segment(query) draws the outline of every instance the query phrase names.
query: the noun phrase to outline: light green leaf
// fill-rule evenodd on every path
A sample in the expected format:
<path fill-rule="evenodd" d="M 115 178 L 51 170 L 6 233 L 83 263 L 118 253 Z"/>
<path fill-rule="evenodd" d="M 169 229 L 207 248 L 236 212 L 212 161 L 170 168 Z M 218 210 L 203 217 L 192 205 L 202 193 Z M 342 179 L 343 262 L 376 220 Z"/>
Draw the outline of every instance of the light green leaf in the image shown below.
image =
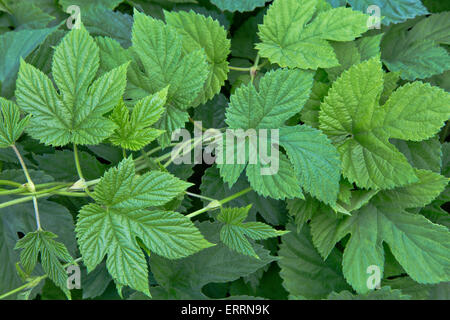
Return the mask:
<path fill-rule="evenodd" d="M 264 167 L 261 163 L 253 164 L 248 164 L 246 170 L 246 174 L 251 187 L 260 195 L 265 197 L 270 196 L 271 198 L 278 199 L 304 198 L 300 185 L 292 165 L 288 159 L 284 154 L 279 154 L 279 159 L 277 159 L 279 164 L 278 171 L 276 174 L 265 175 L 261 175 L 261 171 Z"/>
<path fill-rule="evenodd" d="M 22 134 L 30 119 L 30 115 L 22 119 L 21 120 L 20 110 L 18 106 L 13 102 L 0 97 L 0 148 L 6 148 L 11 146 L 15 144 L 16 140 L 18 140 Z"/>
<path fill-rule="evenodd" d="M 183 127 L 189 116 L 186 110 L 193 105 L 195 100 L 201 92 L 209 73 L 207 58 L 203 50 L 199 49 L 183 55 L 183 38 L 174 27 L 167 25 L 160 21 L 135 11 L 132 35 L 132 51 L 134 55 L 140 62 L 144 69 L 144 74 L 136 68 L 143 68 L 136 63 L 132 64 L 133 72 L 139 75 L 134 82 L 137 88 L 144 89 L 137 92 L 145 95 L 137 97 L 133 96 L 134 99 L 155 93 L 170 85 L 167 97 L 167 110 L 157 124 L 158 128 L 167 132 L 160 137 L 159 141 L 164 146 L 170 144 L 171 134 L 174 130 Z"/>
<path fill-rule="evenodd" d="M 338 191 L 339 193 L 339 183 L 341 172 L 341 165 L 338 152 L 325 135 L 318 130 L 305 126 L 296 126 L 292 127 L 282 127 L 280 130 L 280 144 L 286 151 L 289 158 L 293 164 L 296 173 L 303 188 L 312 195 L 327 204 L 332 204 L 336 202 Z"/>
<path fill-rule="evenodd" d="M 396 99 L 390 100 L 383 108 L 379 107 L 379 100 L 383 90 L 384 75 L 378 58 L 372 58 L 345 71 L 342 75 L 333 85 L 321 106 L 319 118 L 321 130 L 329 136 L 336 146 L 341 155 L 344 176 L 351 182 L 363 188 L 376 188 L 387 189 L 415 182 L 417 179 L 411 166 L 406 159 L 388 140 L 392 136 L 389 128 L 385 128 L 382 121 L 385 110 L 396 110 Z M 409 117 L 409 109 L 407 109 L 404 117 Z M 389 109 L 385 106 L 392 104 Z"/>
<path fill-rule="evenodd" d="M 384 256 L 382 242 L 386 242 L 396 259 L 413 280 L 420 283 L 427 284 L 449 281 L 449 274 L 450 262 L 448 258 L 448 251 L 450 247 L 450 233 L 446 227 L 432 223 L 421 215 L 409 213 L 394 207 L 383 207 L 368 205 L 353 213 L 351 217 L 347 217 L 341 220 L 337 220 L 323 214 L 313 218 L 312 227 L 313 241 L 325 258 L 336 242 L 350 232 L 351 236 L 344 252 L 343 271 L 347 280 L 358 293 L 365 293 L 369 291 L 367 284 L 368 277 L 367 268 L 372 265 L 378 266 L 383 272 Z"/>
<path fill-rule="evenodd" d="M 17 242 L 15 249 L 21 249 L 20 258 L 21 263 L 24 267 L 27 274 L 30 274 L 35 268 L 39 258 L 42 266 L 44 270 L 49 277 L 59 288 L 63 290 L 67 297 L 72 297 L 67 287 L 67 273 L 62 263 L 68 263 L 74 261 L 64 244 L 61 243 L 54 240 L 58 236 L 48 231 L 39 230 L 37 231 L 28 233 Z"/>
<path fill-rule="evenodd" d="M 78 144 L 97 144 L 111 135 L 115 127 L 113 122 L 104 117 L 104 114 L 112 110 L 121 98 L 125 89 L 127 64 L 121 66 L 93 81 L 98 68 L 98 49 L 94 41 L 84 28 L 71 30 L 56 49 L 53 62 L 53 76 L 60 91 L 60 95 L 55 88 L 50 78 L 34 67 L 23 61 L 20 68 L 16 94 L 18 103 L 22 110 L 32 115 L 28 132 L 33 137 L 48 145 L 62 146 L 72 142 Z M 83 64 L 83 68 L 78 67 Z"/>
<path fill-rule="evenodd" d="M 292 116 L 301 111 L 310 94 L 313 81 L 313 74 L 309 72 L 300 70 L 294 70 L 281 69 L 266 73 L 260 81 L 258 90 L 251 84 L 239 87 L 231 97 L 230 107 L 226 111 L 226 122 L 230 128 L 240 129 L 257 128 L 279 128 Z"/>
<path fill-rule="evenodd" d="M 198 230 L 187 217 L 175 212 L 166 212 L 158 210 L 145 210 L 149 207 L 160 206 L 170 201 L 186 189 L 190 185 L 166 173 L 153 171 L 139 177 L 135 176 L 134 164 L 131 158 L 127 158 L 120 163 L 118 167 L 112 169 L 107 172 L 96 187 L 93 196 L 96 202 L 85 206 L 81 209 L 76 228 L 78 241 L 85 265 L 91 271 L 107 256 L 107 268 L 117 285 L 122 286 L 127 285 L 137 290 L 149 295 L 148 273 L 146 260 L 137 240 L 138 237 L 146 249 L 170 259 L 176 259 L 188 256 L 212 245 L 206 241 Z"/>
<path fill-rule="evenodd" d="M 228 77 L 228 63 L 227 58 L 230 52 L 231 43 L 227 36 L 226 30 L 220 25 L 218 21 L 192 11 L 188 12 L 169 12 L 165 11 L 165 16 L 167 24 L 175 28 L 183 37 L 183 48 L 186 53 L 194 52 L 200 49 L 204 49 L 207 59 L 209 72 L 204 87 L 194 105 L 203 104 L 214 97 L 221 89 Z"/>
<path fill-rule="evenodd" d="M 405 140 L 419 141 L 428 139 L 435 135 L 450 117 L 450 94 L 439 88 L 419 82 L 415 82 L 402 86 L 394 92 L 382 108 L 382 122 L 381 126 L 388 132 L 390 137 Z"/>
<path fill-rule="evenodd" d="M 130 157 L 124 160 L 115 168 L 110 169 L 102 178 L 96 187 L 93 196 L 96 201 L 108 207 L 127 210 L 129 211 L 143 209 L 152 206 L 160 206 L 165 204 L 187 189 L 191 184 L 180 180 L 168 173 L 156 171 L 152 171 L 135 178 L 135 169 L 133 160 Z"/>
<path fill-rule="evenodd" d="M 283 127 L 284 123 L 291 117 L 302 109 L 311 89 L 312 74 L 301 70 L 289 70 L 283 69 L 267 73 L 261 78 L 258 92 L 252 84 L 238 88 L 231 98 L 230 106 L 226 111 L 226 121 L 231 129 L 272 129 L 279 130 L 279 141 L 272 141 L 272 137 L 267 140 L 285 147 L 293 168 L 284 155 L 280 155 L 279 170 L 272 175 L 260 175 L 261 159 L 254 163 L 249 163 L 247 167 L 247 175 L 252 186 L 259 194 L 279 199 L 297 197 L 302 198 L 302 193 L 296 181 L 296 177 L 304 189 L 327 203 L 335 202 L 337 196 L 340 173 L 340 164 L 337 152 L 325 136 L 321 135 L 316 129 L 301 126 L 289 127 Z M 248 154 L 255 152 L 252 148 L 252 140 L 250 136 L 250 143 L 244 142 L 247 147 L 245 163 L 237 166 L 226 163 L 219 165 L 222 177 L 232 186 L 246 166 L 244 164 L 250 162 Z M 331 192 L 323 193 L 324 185 L 331 188 Z M 321 168 L 318 172 L 316 165 Z M 242 152 L 238 146 L 238 153 Z M 259 134 L 258 139 L 263 139 Z"/>
<path fill-rule="evenodd" d="M 331 45 L 327 40 L 340 41 L 352 41 L 367 30 L 367 15 L 341 7 L 328 10 L 322 10 L 315 16 L 317 1 L 313 0 L 276 0 L 268 10 L 263 23 L 259 28 L 259 35 L 262 42 L 256 45 L 262 57 L 268 58 L 272 63 L 276 63 L 283 67 L 310 69 L 327 68 L 339 65 L 337 58 Z"/>
<path fill-rule="evenodd" d="M 377 196 L 372 200 L 380 206 L 397 207 L 404 209 L 408 208 L 423 207 L 432 202 L 445 188 L 448 185 L 449 179 L 437 173 L 431 171 L 415 169 L 416 176 L 419 178 L 418 182 L 391 190 L 382 191 L 377 194 Z"/>
<path fill-rule="evenodd" d="M 120 146 L 125 149 L 137 151 L 143 148 L 163 133 L 163 131 L 149 127 L 157 122 L 164 112 L 164 106 L 166 102 L 167 92 L 167 88 L 155 94 L 139 100 L 134 107 L 131 116 L 128 109 L 123 102 L 119 103 L 114 110 L 110 118 L 118 127 L 110 138 L 110 141 L 115 145 Z"/>

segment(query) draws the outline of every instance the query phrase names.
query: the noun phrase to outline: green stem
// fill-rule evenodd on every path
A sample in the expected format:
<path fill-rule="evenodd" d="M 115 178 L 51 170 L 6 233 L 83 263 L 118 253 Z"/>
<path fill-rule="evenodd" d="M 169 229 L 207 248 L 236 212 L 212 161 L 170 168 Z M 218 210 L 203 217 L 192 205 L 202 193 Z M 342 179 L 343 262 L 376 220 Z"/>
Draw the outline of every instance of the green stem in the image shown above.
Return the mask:
<path fill-rule="evenodd" d="M 222 205 L 231 201 L 241 196 L 246 194 L 251 191 L 253 190 L 251 189 L 253 188 L 249 187 L 228 197 L 224 199 L 219 201 L 221 205 Z"/>
<path fill-rule="evenodd" d="M 30 192 L 35 193 L 36 189 L 34 184 L 29 173 L 26 165 L 19 151 L 16 147 L 17 146 L 13 145 L 11 146 L 20 162 L 22 168 L 27 180 L 28 184 L 28 188 Z M 34 207 L 37 230 L 42 230 L 41 225 L 39 211 L 36 195 L 32 197 Z"/>
<path fill-rule="evenodd" d="M 240 67 L 229 66 L 230 71 L 231 70 L 238 71 L 247 72 L 251 71 L 252 67 L 246 67 L 248 68 Z"/>
<path fill-rule="evenodd" d="M 256 76 L 258 69 L 259 71 L 259 66 L 260 56 L 258 53 L 257 56 L 255 60 L 255 62 L 253 66 L 250 71 L 251 80 L 252 84 Z"/>
<path fill-rule="evenodd" d="M 142 155 L 134 160 L 136 161 L 135 162 L 147 161 L 148 157 L 157 152 L 163 149 L 163 147 L 159 146 L 147 152 L 142 151 Z M 170 144 L 166 147 L 172 147 L 177 145 L 179 143 L 173 143 L 171 144 Z"/>
<path fill-rule="evenodd" d="M 0 196 L 9 195 L 18 194 L 22 193 L 27 190 L 23 187 L 21 188 L 10 190 L 8 190 L 0 191 Z"/>
<path fill-rule="evenodd" d="M 23 285 L 19 287 L 0 296 L 0 300 L 4 299 L 10 296 L 20 292 L 24 290 L 29 288 L 33 288 L 37 286 L 41 281 L 47 278 L 47 275 L 43 275 L 30 281 Z"/>
<path fill-rule="evenodd" d="M 60 195 L 76 197 L 84 197 L 88 196 L 87 194 L 83 193 L 70 192 L 62 191 L 57 191 L 53 193 L 45 193 L 34 196 L 27 196 L 9 201 L 1 203 L 0 204 L 0 209 L 26 202 L 33 200 L 33 198 L 40 199 L 38 198 L 48 197 L 54 195 Z"/>
<path fill-rule="evenodd" d="M 76 168 L 78 175 L 81 181 L 84 185 L 85 186 L 84 190 L 88 195 L 92 197 L 92 196 L 87 185 L 86 184 L 86 180 L 85 180 L 83 175 L 79 158 L 77 145 L 74 142 L 73 146 L 74 152 L 74 156 Z"/>
<path fill-rule="evenodd" d="M 186 195 L 193 197 L 198 197 L 196 198 L 204 199 L 210 201 L 217 201 L 217 200 L 212 198 L 196 194 L 185 191 Z"/>
<path fill-rule="evenodd" d="M 75 163 L 77 172 L 80 179 L 84 181 L 85 181 L 82 171 L 79 158 L 78 152 L 78 148 L 76 144 L 73 144 L 74 154 Z"/>
<path fill-rule="evenodd" d="M 191 219 L 205 212 L 216 209 L 224 204 L 229 202 L 253 190 L 250 187 L 246 189 L 245 189 L 219 201 L 215 200 L 211 201 L 209 205 L 190 214 L 189 214 L 185 216 Z"/>
<path fill-rule="evenodd" d="M 196 123 L 196 122 L 193 118 L 189 117 L 189 120 L 192 124 L 203 132 L 205 132 L 208 130 L 206 129 L 201 126 L 199 127 Z"/>
<path fill-rule="evenodd" d="M 0 185 L 3 185 L 16 187 L 18 188 L 23 187 L 23 185 L 19 183 L 12 181 L 4 180 L 0 180 Z"/>

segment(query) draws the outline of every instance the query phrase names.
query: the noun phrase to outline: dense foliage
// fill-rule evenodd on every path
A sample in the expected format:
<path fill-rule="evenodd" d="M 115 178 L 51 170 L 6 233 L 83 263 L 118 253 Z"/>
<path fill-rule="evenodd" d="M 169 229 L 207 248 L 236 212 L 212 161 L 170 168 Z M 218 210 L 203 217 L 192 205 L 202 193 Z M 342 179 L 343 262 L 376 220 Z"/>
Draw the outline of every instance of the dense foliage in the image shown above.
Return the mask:
<path fill-rule="evenodd" d="M 29 0 L 0 0 L 0 299 L 221 299 L 225 298 L 306 299 L 448 299 L 450 295 L 450 221 L 448 212 L 450 167 L 449 121 L 450 113 L 450 7 L 446 1 L 422 0 L 371 1 L 335 0 Z M 197 160 L 203 149 L 213 151 L 216 158 L 224 157 L 229 130 L 272 133 L 264 139 L 278 154 L 278 168 L 266 175 L 267 159 L 251 155 L 259 148 L 246 135 L 244 152 L 237 152 L 242 161 L 209 163 Z M 172 137 L 183 127 L 193 136 L 184 141 Z M 380 8 L 381 23 L 374 22 L 368 6 Z M 79 288 L 70 284 L 79 270 Z"/>

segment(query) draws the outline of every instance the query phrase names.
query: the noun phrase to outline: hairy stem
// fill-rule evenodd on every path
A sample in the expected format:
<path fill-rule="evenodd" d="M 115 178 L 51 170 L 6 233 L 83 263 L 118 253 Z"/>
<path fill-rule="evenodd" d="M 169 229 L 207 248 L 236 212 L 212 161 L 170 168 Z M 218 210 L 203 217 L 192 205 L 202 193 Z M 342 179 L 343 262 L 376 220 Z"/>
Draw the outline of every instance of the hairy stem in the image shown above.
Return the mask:
<path fill-rule="evenodd" d="M 211 201 L 209 205 L 190 214 L 189 214 L 185 216 L 191 219 L 205 212 L 216 209 L 220 207 L 224 204 L 233 200 L 253 190 L 250 187 L 246 189 L 245 189 L 219 201 L 215 200 Z"/>
<path fill-rule="evenodd" d="M 27 186 L 29 191 L 35 194 L 36 190 L 36 189 L 34 184 L 29 173 L 26 165 L 19 151 L 15 145 L 11 146 L 15 153 L 17 157 L 18 158 L 24 173 L 27 180 Z M 40 218 L 38 205 L 36 196 L 33 196 L 32 199 L 34 207 L 37 230 L 42 230 Z"/>
<path fill-rule="evenodd" d="M 238 71 L 246 72 L 250 72 L 252 68 L 253 67 L 246 67 L 248 68 L 240 67 L 229 66 L 228 68 L 231 70 Z"/>
<path fill-rule="evenodd" d="M 73 146 L 74 152 L 74 156 L 76 168 L 78 175 L 81 181 L 84 186 L 84 191 L 91 197 L 92 197 L 91 192 L 90 194 L 89 188 L 86 184 L 86 181 L 83 175 L 79 158 L 77 145 L 74 142 Z"/>

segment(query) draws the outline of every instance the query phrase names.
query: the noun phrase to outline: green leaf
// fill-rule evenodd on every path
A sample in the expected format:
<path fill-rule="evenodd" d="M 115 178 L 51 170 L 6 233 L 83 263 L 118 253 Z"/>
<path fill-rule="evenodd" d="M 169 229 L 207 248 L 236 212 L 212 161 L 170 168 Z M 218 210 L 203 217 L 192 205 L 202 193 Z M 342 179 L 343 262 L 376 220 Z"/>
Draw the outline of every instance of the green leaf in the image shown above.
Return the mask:
<path fill-rule="evenodd" d="M 206 299 L 201 290 L 207 283 L 221 283 L 236 280 L 240 278 L 251 274 L 273 261 L 278 259 L 270 255 L 268 250 L 264 249 L 261 245 L 255 244 L 254 247 L 256 253 L 260 258 L 259 260 L 249 256 L 239 255 L 220 242 L 219 236 L 221 225 L 217 223 L 204 222 L 198 225 L 199 229 L 208 241 L 218 244 L 186 258 L 174 261 L 163 258 L 159 256 L 153 256 L 150 262 L 152 272 L 156 280 L 166 291 L 166 298 L 179 299 Z"/>
<path fill-rule="evenodd" d="M 381 126 L 389 133 L 390 138 L 395 138 L 405 140 L 419 141 L 428 139 L 435 135 L 450 117 L 450 111 L 448 107 L 450 103 L 450 94 L 439 88 L 435 87 L 419 82 L 415 82 L 402 86 L 394 92 L 383 107 L 382 116 L 382 122 Z"/>
<path fill-rule="evenodd" d="M 222 227 L 220 231 L 220 238 L 223 243 L 231 249 L 236 251 L 242 254 L 254 257 L 260 259 L 253 248 L 251 243 L 246 238 L 246 236 L 254 240 L 262 240 L 274 237 L 280 236 L 286 233 L 285 231 L 278 231 L 266 224 L 259 222 L 244 222 L 248 215 L 251 205 L 244 208 L 222 208 L 221 211 L 217 217 L 217 220 L 225 224 Z"/>
<path fill-rule="evenodd" d="M 39 29 L 46 28 L 55 18 L 54 16 L 50 15 L 40 8 L 39 3 L 34 3 L 30 1 L 21 1 L 17 2 L 13 2 L 8 5 L 8 8 L 12 16 L 14 16 L 14 22 L 15 30 L 34 29 Z"/>
<path fill-rule="evenodd" d="M 306 103 L 300 114 L 301 121 L 307 125 L 314 128 L 319 129 L 319 116 L 320 106 L 323 100 L 328 93 L 330 86 L 322 82 L 314 81 L 313 87 L 311 93 L 309 100 Z"/>
<path fill-rule="evenodd" d="M 19 260 L 19 252 L 13 249 L 19 239 L 19 234 L 25 234 L 36 231 L 36 224 L 34 207 L 32 201 L 18 204 L 0 209 L 0 259 L 2 262 L 0 265 L 0 295 L 15 289 L 23 285 L 23 281 L 16 272 L 16 264 Z M 40 215 L 42 227 L 46 230 L 60 235 L 61 242 L 66 246 L 71 254 L 75 256 L 76 245 L 73 218 L 67 208 L 53 201 L 41 198 L 39 202 Z M 8 180 L 20 183 L 26 183 L 26 179 L 22 170 L 3 170 L 0 174 L 0 180 Z M 40 171 L 29 170 L 30 176 L 35 184 L 48 183 L 54 180 L 49 176 Z M 14 200 L 18 198 L 12 195 L 10 196 L 0 196 L 0 203 Z M 39 276 L 45 274 L 39 264 L 31 276 Z M 32 298 L 38 291 L 34 290 L 31 296 Z M 10 298 L 17 298 L 13 294 Z"/>
<path fill-rule="evenodd" d="M 363 188 L 376 188 L 387 189 L 415 182 L 417 178 L 406 158 L 389 142 L 389 138 L 401 135 L 389 127 L 395 127 L 393 119 L 397 115 L 397 121 L 401 122 L 403 117 L 405 123 L 414 118 L 419 110 L 422 116 L 420 120 L 427 129 L 421 138 L 426 139 L 428 134 L 438 130 L 436 122 L 444 121 L 445 114 L 435 114 L 430 110 L 431 117 L 425 113 L 429 106 L 423 105 L 417 105 L 411 108 L 405 108 L 404 101 L 398 98 L 412 86 L 421 88 L 420 92 L 436 96 L 442 100 L 433 101 L 431 109 L 438 111 L 442 109 L 441 105 L 448 97 L 438 89 L 420 84 L 408 85 L 397 90 L 383 107 L 379 107 L 379 100 L 383 90 L 384 73 L 381 68 L 381 64 L 377 58 L 372 58 L 345 71 L 342 75 L 333 85 L 321 106 L 319 119 L 321 130 L 331 138 L 340 153 L 343 166 L 343 175 L 351 182 Z M 428 99 L 424 97 L 419 99 Z"/>
<path fill-rule="evenodd" d="M 394 206 L 399 207 L 404 209 L 408 208 L 423 207 L 432 202 L 445 188 L 448 185 L 449 179 L 434 172 L 423 170 L 415 169 L 416 176 L 420 179 L 418 182 L 391 190 L 382 191 L 377 194 L 373 201 L 379 204 L 379 206 L 386 205 L 390 207 Z"/>
<path fill-rule="evenodd" d="M 410 22 L 392 27 L 384 37 L 382 44 L 382 55 L 383 61 L 389 69 L 400 73 L 402 78 L 408 80 L 423 79 L 442 73 L 450 68 L 450 55 L 444 47 L 439 44 L 450 44 L 450 40 L 447 31 L 449 27 L 449 13 L 434 14 L 427 18 L 421 19 L 415 24 L 411 26 Z"/>
<path fill-rule="evenodd" d="M 420 0 L 398 0 L 394 2 L 386 0 L 347 0 L 354 10 L 358 10 L 363 12 L 367 12 L 367 8 L 372 5 L 376 5 L 380 8 L 382 17 L 382 23 L 388 25 L 392 23 L 397 23 L 405 21 L 414 17 L 424 15 L 428 13 L 427 9 L 423 6 Z"/>
<path fill-rule="evenodd" d="M 330 204 L 335 203 L 339 189 L 339 183 L 341 172 L 341 165 L 338 152 L 325 135 L 318 130 L 305 126 L 296 126 L 292 127 L 282 127 L 280 130 L 280 144 L 286 151 L 289 158 L 293 164 L 295 172 L 298 176 L 301 186 L 312 195 L 325 203 Z"/>
<path fill-rule="evenodd" d="M 54 52 L 54 48 L 59 44 L 61 40 L 67 32 L 62 30 L 57 30 L 52 33 L 40 44 L 38 48 L 31 53 L 31 54 L 24 60 L 34 66 L 46 74 L 51 74 L 52 57 Z"/>
<path fill-rule="evenodd" d="M 20 59 L 28 56 L 39 44 L 43 42 L 45 38 L 55 30 L 55 28 L 47 28 L 49 29 L 27 30 L 6 32 L 6 33 L 0 35 L 0 64 L 3 66 L 0 69 L 0 95 L 9 98 L 13 96 L 16 85 L 17 73 L 19 69 Z"/>
<path fill-rule="evenodd" d="M 229 11 L 233 12 L 237 11 L 242 12 L 249 11 L 253 11 L 256 7 L 260 7 L 264 6 L 267 1 L 268 3 L 268 0 L 211 0 L 211 2 L 223 11 Z"/>
<path fill-rule="evenodd" d="M 382 287 L 381 289 L 373 291 L 363 294 L 354 295 L 349 291 L 343 291 L 339 293 L 334 292 L 330 294 L 327 298 L 327 300 L 410 300 L 412 296 L 403 293 L 400 289 L 392 289 L 389 287 Z"/>
<path fill-rule="evenodd" d="M 201 121 L 204 128 L 221 128 L 225 127 L 225 111 L 228 106 L 228 99 L 221 93 L 220 93 L 205 104 L 201 105 L 195 109 L 194 116 L 195 121 Z"/>
<path fill-rule="evenodd" d="M 321 203 L 315 199 L 309 196 L 306 196 L 305 199 L 292 199 L 286 200 L 287 204 L 287 208 L 290 215 L 294 218 L 294 222 L 296 226 L 297 233 L 299 233 L 303 227 L 312 217 L 315 211 L 317 211 L 321 205 Z"/>
<path fill-rule="evenodd" d="M 334 291 L 345 290 L 348 286 L 343 277 L 340 265 L 343 256 L 335 249 L 325 262 L 317 252 L 312 243 L 309 228 L 305 226 L 300 233 L 295 232 L 295 228 L 292 224 L 287 227 L 292 232 L 282 237 L 282 243 L 280 247 L 279 255 L 281 259 L 278 263 L 281 269 L 280 274 L 283 279 L 283 285 L 291 295 L 300 295 L 310 299 L 316 299 L 325 298 L 330 292 Z"/>
<path fill-rule="evenodd" d="M 109 272 L 118 286 L 127 285 L 134 289 L 149 295 L 147 262 L 137 239 L 149 250 L 159 255 L 172 259 L 176 259 L 188 256 L 212 245 L 201 234 L 188 218 L 176 212 L 166 212 L 158 210 L 145 210 L 149 207 L 160 206 L 170 201 L 185 190 L 190 185 L 166 173 L 153 171 L 139 177 L 135 176 L 134 163 L 130 157 L 121 162 L 117 168 L 110 169 L 96 186 L 93 196 L 96 202 L 83 207 L 80 212 L 76 228 L 78 241 L 85 265 L 92 271 L 103 259 L 107 255 L 106 263 Z"/>
<path fill-rule="evenodd" d="M 13 102 L 0 97 L 0 148 L 6 148 L 14 145 L 21 135 L 28 124 L 30 119 L 30 115 L 22 119 L 21 120 L 20 110 L 18 106 Z"/>
<path fill-rule="evenodd" d="M 139 74 L 135 83 L 137 88 L 144 89 L 138 93 L 147 95 L 155 93 L 170 85 L 167 97 L 166 112 L 157 124 L 158 128 L 167 132 L 160 137 L 159 141 L 164 147 L 170 143 L 171 135 L 174 130 L 183 127 L 189 116 L 186 110 L 193 105 L 195 100 L 202 90 L 209 73 L 208 63 L 204 50 L 199 49 L 183 55 L 183 38 L 174 27 L 166 25 L 161 21 L 151 18 L 135 11 L 133 29 L 132 33 L 133 53 L 139 60 L 144 68 L 144 73 L 136 71 L 138 67 L 137 63 L 132 64 L 132 69 Z M 133 97 L 135 100 L 144 96 Z"/>
<path fill-rule="evenodd" d="M 253 61 L 257 55 L 257 51 L 254 47 L 254 43 L 258 42 L 258 38 L 257 34 L 258 24 L 261 24 L 263 20 L 264 11 L 262 11 L 255 16 L 248 19 L 235 31 L 231 40 L 231 44 L 232 56 L 235 57 L 245 58 Z"/>
<path fill-rule="evenodd" d="M 21 239 L 17 243 L 15 249 L 22 249 L 20 255 L 20 260 L 26 271 L 29 275 L 34 270 L 39 258 L 44 270 L 51 280 L 53 280 L 57 286 L 63 290 L 67 297 L 72 297 L 67 287 L 67 273 L 62 263 L 68 263 L 74 261 L 64 244 L 61 243 L 54 240 L 58 236 L 48 231 L 39 230 L 37 231 L 28 233 Z"/>
<path fill-rule="evenodd" d="M 123 209 L 129 211 L 143 209 L 152 206 L 160 206 L 165 204 L 187 189 L 191 184 L 180 180 L 168 173 L 156 171 L 152 171 L 135 178 L 135 169 L 133 160 L 130 158 L 126 158 L 115 168 L 110 169 L 102 178 L 96 187 L 93 196 L 95 201 L 111 208 Z"/>
<path fill-rule="evenodd" d="M 297 197 L 302 197 L 301 190 L 297 186 L 296 178 L 304 189 L 327 203 L 335 202 L 337 196 L 340 173 L 340 164 L 336 150 L 324 135 L 315 129 L 304 126 L 282 127 L 287 120 L 302 109 L 311 88 L 312 74 L 301 70 L 289 70 L 283 69 L 267 73 L 261 79 L 258 90 L 251 84 L 238 88 L 231 98 L 230 106 L 226 111 L 226 121 L 231 129 L 264 129 L 269 128 L 279 130 L 279 141 L 272 141 L 272 136 L 269 141 L 279 144 L 286 149 L 289 158 L 281 154 L 279 158 L 279 170 L 272 175 L 260 175 L 260 169 L 262 168 L 260 159 L 255 163 L 248 163 L 247 168 L 247 175 L 251 185 L 259 194 L 279 199 Z M 219 165 L 222 177 L 232 186 L 245 168 L 245 164 L 235 165 L 225 163 Z M 325 185 L 332 190 L 326 193 L 322 190 Z M 253 152 L 250 145 L 248 145 L 248 152 Z M 235 151 L 240 152 L 240 146 L 237 146 Z M 252 137 L 248 137 L 250 144 L 252 143 Z M 246 164 L 250 160 L 247 155 Z M 289 165 L 289 160 L 294 166 Z M 262 139 L 259 135 L 258 139 Z"/>
<path fill-rule="evenodd" d="M 285 223 L 287 214 L 284 202 L 270 198 L 262 197 L 252 190 L 244 195 L 229 202 L 228 205 L 236 207 L 242 207 L 252 203 L 252 206 L 250 210 L 250 215 L 254 215 L 258 213 L 269 223 L 273 225 L 280 225 Z M 219 169 L 212 167 L 206 170 L 202 178 L 202 182 L 200 187 L 202 194 L 210 197 L 214 197 L 219 199 L 223 199 L 228 197 L 249 187 L 246 177 L 242 175 L 233 186 L 229 188 L 227 184 L 217 183 L 220 179 Z M 210 202 L 205 200 L 203 202 L 205 206 Z"/>
<path fill-rule="evenodd" d="M 352 42 L 332 42 L 331 44 L 334 49 L 340 66 L 326 69 L 330 80 L 335 81 L 342 73 L 344 71 L 348 69 L 353 65 L 370 59 L 379 55 L 380 55 L 380 45 L 382 34 L 369 37 L 364 37 Z"/>
<path fill-rule="evenodd" d="M 269 8 L 262 24 L 259 28 L 259 35 L 262 42 L 256 45 L 262 57 L 268 58 L 272 63 L 276 63 L 283 67 L 310 69 L 327 68 L 339 65 L 336 55 L 328 40 L 337 41 L 352 41 L 367 30 L 367 15 L 343 7 L 320 11 L 315 16 L 317 3 L 313 0 L 276 0 Z"/>
<path fill-rule="evenodd" d="M 81 14 L 82 22 L 91 35 L 96 36 L 110 37 L 117 40 L 122 46 L 127 48 L 131 46 L 131 32 L 133 21 L 132 17 L 119 11 L 114 11 L 100 7 L 96 7 L 92 9 L 83 11 Z"/>
<path fill-rule="evenodd" d="M 414 141 L 406 141 L 394 139 L 390 140 L 406 157 L 411 165 L 416 168 L 428 170 L 439 173 L 441 171 L 442 159 L 442 150 L 439 138 L 436 136 L 430 139 L 418 142 Z"/>
<path fill-rule="evenodd" d="M 71 142 L 78 144 L 97 144 L 111 135 L 115 127 L 113 122 L 104 117 L 104 114 L 112 110 L 121 98 L 125 89 L 127 64 L 121 66 L 102 76 L 93 82 L 98 68 L 98 47 L 85 29 L 74 29 L 65 36 L 60 45 L 56 48 L 52 67 L 54 80 L 59 89 L 60 93 L 54 88 L 50 78 L 34 67 L 23 61 L 20 68 L 16 94 L 18 103 L 22 110 L 32 115 L 28 132 L 32 137 L 39 140 L 47 145 L 62 146 Z M 83 64 L 83 68 L 78 67 Z"/>
<path fill-rule="evenodd" d="M 234 129 L 265 128 L 279 128 L 293 115 L 301 111 L 310 94 L 313 80 L 313 74 L 309 72 L 300 70 L 295 70 L 279 69 L 279 70 L 268 72 L 261 79 L 258 90 L 251 84 L 239 87 L 231 97 L 230 107 L 226 111 L 226 122 L 230 128 Z"/>
<path fill-rule="evenodd" d="M 204 87 L 194 105 L 203 104 L 214 97 L 219 92 L 227 79 L 228 71 L 228 63 L 227 58 L 230 52 L 231 43 L 227 36 L 226 30 L 220 25 L 218 21 L 194 12 L 169 12 L 165 11 L 165 16 L 167 24 L 175 28 L 183 37 L 183 47 L 186 54 L 196 51 L 203 48 L 207 58 L 209 72 Z"/>
<path fill-rule="evenodd" d="M 141 149 L 150 143 L 163 133 L 163 131 L 149 127 L 157 122 L 163 113 L 167 95 L 167 87 L 161 91 L 153 95 L 151 95 L 138 101 L 134 107 L 131 116 L 128 109 L 123 102 L 119 103 L 114 110 L 110 118 L 118 127 L 110 138 L 110 141 L 115 145 L 120 146 L 125 149 L 137 151 Z"/>
<path fill-rule="evenodd" d="M 358 293 L 365 293 L 369 291 L 366 283 L 369 276 L 366 272 L 368 267 L 372 265 L 378 266 L 382 272 L 384 263 L 384 255 L 382 242 L 386 242 L 396 259 L 412 279 L 419 283 L 430 284 L 449 280 L 449 271 L 450 265 L 447 255 L 450 245 L 450 233 L 446 227 L 432 223 L 423 216 L 406 212 L 401 209 L 393 207 L 383 207 L 368 205 L 353 213 L 352 217 L 347 217 L 341 220 L 336 220 L 323 215 L 318 219 L 314 218 L 312 226 L 313 241 L 325 258 L 336 243 L 350 232 L 351 236 L 344 252 L 343 269 L 346 279 Z"/>
<path fill-rule="evenodd" d="M 94 2 L 90 0 L 59 0 L 59 4 L 63 7 L 64 10 L 67 10 L 68 6 L 75 5 L 79 6 L 82 11 L 86 10 L 87 11 L 91 9 L 93 9 L 93 7 L 104 7 L 110 9 L 115 9 L 118 5 L 124 1 L 125 0 L 97 0 Z"/>
<path fill-rule="evenodd" d="M 72 182 L 76 181 L 79 179 L 74 158 L 74 153 L 69 150 L 65 150 L 61 151 L 57 151 L 52 154 L 35 155 L 34 157 L 40 169 L 59 181 Z M 93 156 L 86 152 L 78 152 L 81 168 L 85 179 L 92 180 L 96 179 L 103 175 L 106 168 L 106 166 L 99 161 Z"/>

